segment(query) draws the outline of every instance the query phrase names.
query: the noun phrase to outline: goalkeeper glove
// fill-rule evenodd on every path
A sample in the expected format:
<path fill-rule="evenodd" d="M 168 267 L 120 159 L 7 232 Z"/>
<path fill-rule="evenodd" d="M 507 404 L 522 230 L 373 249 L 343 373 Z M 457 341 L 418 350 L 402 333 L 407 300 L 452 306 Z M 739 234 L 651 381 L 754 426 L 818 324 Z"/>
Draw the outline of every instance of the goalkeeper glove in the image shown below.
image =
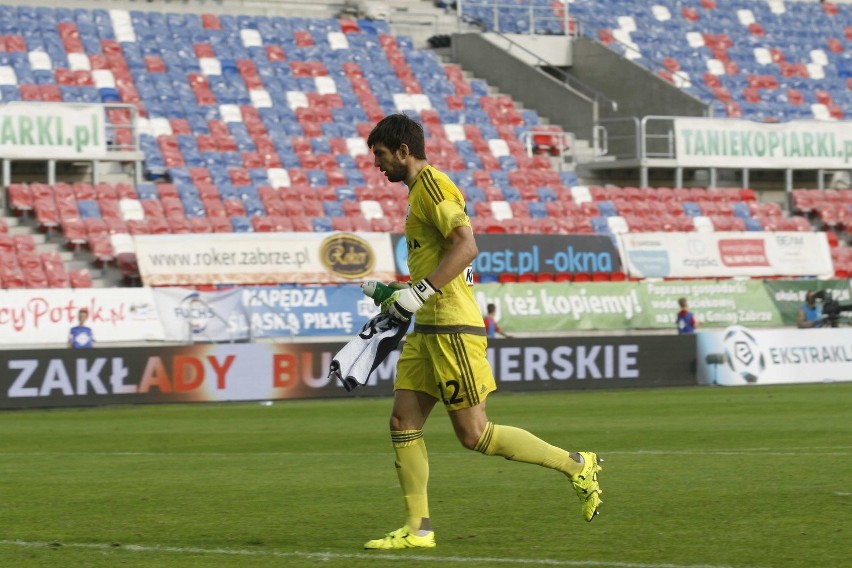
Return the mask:
<path fill-rule="evenodd" d="M 408 322 L 413 315 L 437 290 L 425 279 L 424 279 L 404 289 L 394 292 L 392 296 L 383 302 L 381 305 L 382 312 L 387 312 L 393 317 L 403 322 Z"/>
<path fill-rule="evenodd" d="M 394 281 L 387 285 L 377 281 L 366 281 L 361 286 L 362 292 L 367 296 L 373 299 L 376 306 L 381 306 L 384 301 L 390 298 L 395 291 L 408 288 L 410 284 L 406 282 L 402 282 Z"/>

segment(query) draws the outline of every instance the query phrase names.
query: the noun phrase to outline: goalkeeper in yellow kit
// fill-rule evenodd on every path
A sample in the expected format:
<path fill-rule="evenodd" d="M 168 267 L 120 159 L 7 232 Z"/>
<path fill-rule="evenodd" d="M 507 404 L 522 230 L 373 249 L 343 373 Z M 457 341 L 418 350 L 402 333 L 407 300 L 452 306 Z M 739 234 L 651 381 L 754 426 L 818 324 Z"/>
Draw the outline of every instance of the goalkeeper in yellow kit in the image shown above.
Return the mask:
<path fill-rule="evenodd" d="M 368 549 L 430 548 L 437 545 L 430 518 L 427 495 L 429 465 L 421 428 L 438 400 L 444 404 L 458 438 L 464 447 L 489 455 L 495 455 L 560 471 L 568 477 L 581 500 L 584 518 L 590 522 L 598 512 L 601 491 L 597 479 L 601 459 L 593 452 L 570 452 L 551 445 L 524 430 L 490 422 L 486 414 L 486 396 L 497 388 L 486 354 L 487 339 L 482 317 L 473 295 L 471 265 L 478 252 L 461 192 L 447 176 L 428 164 L 422 127 L 411 118 L 398 114 L 385 117 L 372 130 L 366 142 L 373 152 L 375 164 L 391 182 L 404 182 L 409 188 L 405 228 L 411 284 L 393 283 L 399 289 L 382 304 L 382 310 L 405 322 L 416 313 L 415 327 L 405 343 L 398 364 L 390 426 L 397 471 L 407 514 L 405 526 L 363 545 Z"/>

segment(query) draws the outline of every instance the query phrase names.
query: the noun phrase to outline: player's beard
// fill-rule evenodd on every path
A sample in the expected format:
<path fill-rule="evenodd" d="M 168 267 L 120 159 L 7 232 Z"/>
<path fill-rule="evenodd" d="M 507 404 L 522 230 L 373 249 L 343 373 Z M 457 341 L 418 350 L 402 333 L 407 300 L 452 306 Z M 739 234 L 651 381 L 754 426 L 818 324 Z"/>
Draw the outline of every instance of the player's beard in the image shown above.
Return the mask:
<path fill-rule="evenodd" d="M 399 162 L 397 163 L 389 164 L 384 173 L 389 181 L 393 183 L 404 182 L 407 176 L 407 169 L 403 163 Z"/>

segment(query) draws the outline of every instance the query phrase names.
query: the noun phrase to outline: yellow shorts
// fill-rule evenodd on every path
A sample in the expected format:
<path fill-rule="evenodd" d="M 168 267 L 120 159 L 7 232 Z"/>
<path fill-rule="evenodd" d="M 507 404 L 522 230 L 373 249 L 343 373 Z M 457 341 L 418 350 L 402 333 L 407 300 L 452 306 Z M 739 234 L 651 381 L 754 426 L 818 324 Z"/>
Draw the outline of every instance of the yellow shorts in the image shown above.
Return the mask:
<path fill-rule="evenodd" d="M 443 401 L 448 411 L 476 406 L 486 398 L 488 394 L 496 390 L 496 383 L 489 363 L 486 357 L 487 337 L 461 333 L 428 334 L 414 332 L 407 336 L 397 367 L 397 376 L 393 389 L 423 392 Z"/>

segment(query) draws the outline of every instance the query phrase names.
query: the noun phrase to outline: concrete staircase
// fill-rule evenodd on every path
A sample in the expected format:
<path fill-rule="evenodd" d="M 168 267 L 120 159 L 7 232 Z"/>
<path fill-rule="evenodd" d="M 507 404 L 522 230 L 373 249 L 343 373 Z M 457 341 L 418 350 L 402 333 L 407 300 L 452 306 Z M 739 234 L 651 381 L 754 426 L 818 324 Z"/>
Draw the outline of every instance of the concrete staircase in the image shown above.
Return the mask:
<path fill-rule="evenodd" d="M 101 269 L 94 265 L 94 257 L 86 250 L 69 251 L 66 247 L 61 233 L 54 232 L 50 234 L 42 233 L 38 228 L 34 220 L 28 217 L 19 217 L 4 215 L 3 217 L 10 235 L 31 235 L 36 244 L 36 251 L 39 255 L 44 252 L 57 252 L 62 259 L 68 272 L 80 269 L 88 269 L 92 277 L 92 287 L 99 288 L 120 286 L 120 276 L 114 268 L 108 267 Z"/>

